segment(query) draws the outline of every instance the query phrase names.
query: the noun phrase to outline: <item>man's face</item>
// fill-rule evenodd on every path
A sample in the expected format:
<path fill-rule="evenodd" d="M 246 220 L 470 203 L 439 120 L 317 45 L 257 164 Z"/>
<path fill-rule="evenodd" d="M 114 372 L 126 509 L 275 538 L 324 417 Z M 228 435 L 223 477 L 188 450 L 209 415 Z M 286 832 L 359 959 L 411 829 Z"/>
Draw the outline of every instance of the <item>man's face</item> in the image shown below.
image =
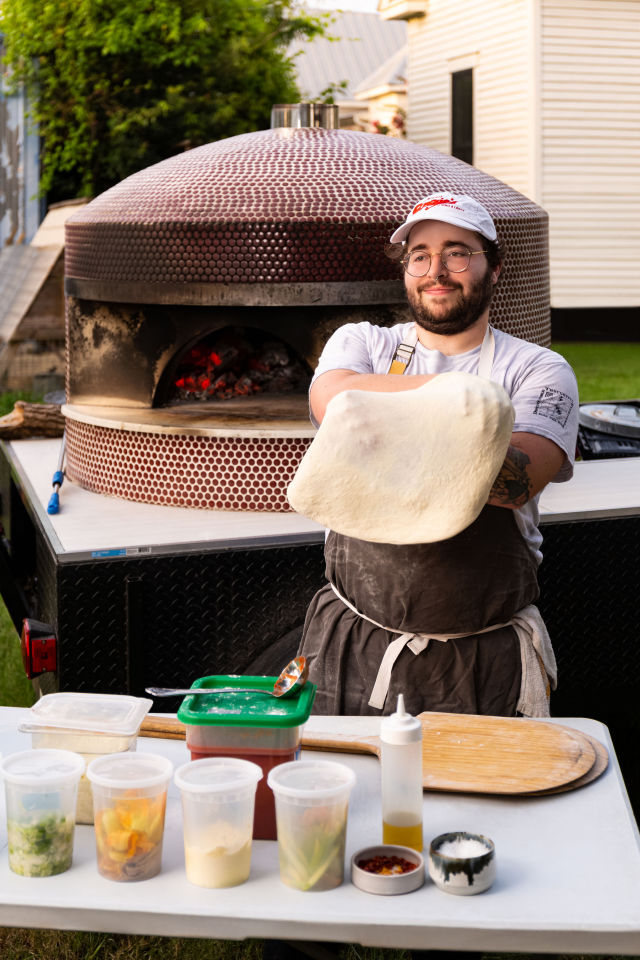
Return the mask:
<path fill-rule="evenodd" d="M 427 275 L 417 278 L 405 272 L 405 283 L 409 305 L 416 322 L 427 331 L 447 336 L 455 335 L 467 329 L 486 316 L 499 271 L 490 269 L 484 254 L 471 256 L 468 268 L 462 273 L 449 272 L 438 256 L 449 247 L 462 244 L 472 251 L 482 250 L 482 244 L 476 234 L 468 230 L 438 221 L 425 221 L 418 224 L 411 230 L 406 249 L 407 257 L 414 251 L 421 251 L 431 255 L 431 264 Z"/>

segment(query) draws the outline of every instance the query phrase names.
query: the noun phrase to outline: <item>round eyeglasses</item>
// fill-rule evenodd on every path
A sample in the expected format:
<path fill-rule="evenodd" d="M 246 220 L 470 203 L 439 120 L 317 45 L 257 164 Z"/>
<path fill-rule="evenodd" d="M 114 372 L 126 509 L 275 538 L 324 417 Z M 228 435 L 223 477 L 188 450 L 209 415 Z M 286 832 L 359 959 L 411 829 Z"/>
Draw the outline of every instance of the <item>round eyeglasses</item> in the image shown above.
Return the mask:
<path fill-rule="evenodd" d="M 469 267 L 471 256 L 485 253 L 485 250 L 473 251 L 469 250 L 465 245 L 448 247 L 439 254 L 441 263 L 446 270 L 452 273 L 461 273 Z M 432 258 L 430 254 L 420 249 L 413 251 L 402 260 L 403 267 L 410 276 L 418 278 L 426 276 L 430 270 Z"/>

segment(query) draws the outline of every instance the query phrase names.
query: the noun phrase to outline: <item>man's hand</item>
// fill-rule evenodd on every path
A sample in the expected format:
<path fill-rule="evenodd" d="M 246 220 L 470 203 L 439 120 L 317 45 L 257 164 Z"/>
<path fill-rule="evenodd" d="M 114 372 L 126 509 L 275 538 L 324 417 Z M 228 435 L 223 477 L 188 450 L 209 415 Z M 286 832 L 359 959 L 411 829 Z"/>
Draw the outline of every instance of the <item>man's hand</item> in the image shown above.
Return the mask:
<path fill-rule="evenodd" d="M 527 433 L 513 433 L 504 463 L 492 486 L 488 500 L 489 504 L 513 509 L 521 507 L 542 490 L 555 476 L 564 462 L 565 454 L 553 441 L 535 434 Z"/>
<path fill-rule="evenodd" d="M 313 415 L 318 423 L 322 423 L 329 401 L 336 395 L 347 390 L 360 390 L 376 392 L 400 392 L 418 388 L 435 378 L 438 374 L 405 376 L 392 374 L 362 374 L 349 370 L 341 369 L 329 371 L 323 374 L 313 383 L 310 393 L 310 405 Z"/>

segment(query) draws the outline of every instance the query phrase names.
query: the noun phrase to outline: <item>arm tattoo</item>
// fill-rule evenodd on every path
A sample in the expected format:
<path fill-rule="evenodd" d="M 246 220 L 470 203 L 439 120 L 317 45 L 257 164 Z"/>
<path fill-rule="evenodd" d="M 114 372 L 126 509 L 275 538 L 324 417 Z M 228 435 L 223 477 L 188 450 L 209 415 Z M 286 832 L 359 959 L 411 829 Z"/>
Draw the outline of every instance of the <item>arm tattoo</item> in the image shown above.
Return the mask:
<path fill-rule="evenodd" d="M 527 464 L 531 462 L 527 454 L 510 444 L 504 463 L 490 490 L 490 498 L 503 504 L 509 504 L 519 507 L 524 505 L 530 499 L 532 486 L 531 482 L 526 471 Z"/>

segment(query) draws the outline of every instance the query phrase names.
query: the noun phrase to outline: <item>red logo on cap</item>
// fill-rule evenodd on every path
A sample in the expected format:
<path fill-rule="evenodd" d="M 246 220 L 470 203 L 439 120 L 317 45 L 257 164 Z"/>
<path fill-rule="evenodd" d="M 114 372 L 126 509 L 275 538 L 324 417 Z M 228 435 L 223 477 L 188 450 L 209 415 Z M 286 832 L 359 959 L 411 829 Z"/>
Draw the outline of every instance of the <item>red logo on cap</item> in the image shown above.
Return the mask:
<path fill-rule="evenodd" d="M 456 205 L 457 201 L 455 199 L 437 198 L 419 203 L 413 210 L 411 215 L 414 215 L 421 210 L 438 205 Z"/>

